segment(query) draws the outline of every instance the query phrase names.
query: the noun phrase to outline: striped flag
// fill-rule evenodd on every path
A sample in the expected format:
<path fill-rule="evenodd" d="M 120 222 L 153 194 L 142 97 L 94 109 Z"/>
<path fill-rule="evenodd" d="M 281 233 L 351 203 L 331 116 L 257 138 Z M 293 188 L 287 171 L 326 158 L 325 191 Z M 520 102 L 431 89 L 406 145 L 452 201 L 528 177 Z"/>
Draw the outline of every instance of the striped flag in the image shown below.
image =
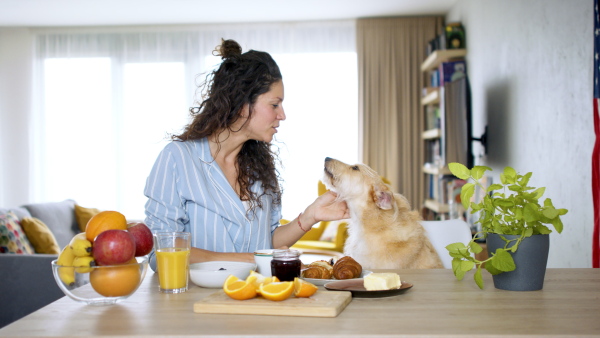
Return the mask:
<path fill-rule="evenodd" d="M 598 0 L 594 0 L 594 96 L 593 100 L 594 128 L 596 138 L 592 156 L 592 189 L 594 212 L 594 229 L 592 255 L 592 264 L 593 268 L 600 268 L 600 114 L 598 106 L 598 102 L 600 99 L 600 86 L 599 82 L 600 74 L 600 21 L 598 4 Z"/>

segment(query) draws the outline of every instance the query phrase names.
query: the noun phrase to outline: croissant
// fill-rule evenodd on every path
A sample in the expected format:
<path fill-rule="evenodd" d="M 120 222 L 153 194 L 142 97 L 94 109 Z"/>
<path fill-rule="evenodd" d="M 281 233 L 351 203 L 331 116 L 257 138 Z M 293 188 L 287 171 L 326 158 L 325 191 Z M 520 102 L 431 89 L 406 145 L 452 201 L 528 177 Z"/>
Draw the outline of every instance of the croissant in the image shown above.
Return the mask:
<path fill-rule="evenodd" d="M 344 256 L 337 261 L 333 266 L 333 277 L 340 280 L 344 279 L 359 278 L 362 272 L 362 266 L 351 257 L 349 256 Z"/>
<path fill-rule="evenodd" d="M 323 261 L 316 261 L 308 265 L 307 269 L 303 270 L 302 277 L 306 278 L 323 279 L 331 279 L 333 272 L 333 268 L 329 262 Z"/>

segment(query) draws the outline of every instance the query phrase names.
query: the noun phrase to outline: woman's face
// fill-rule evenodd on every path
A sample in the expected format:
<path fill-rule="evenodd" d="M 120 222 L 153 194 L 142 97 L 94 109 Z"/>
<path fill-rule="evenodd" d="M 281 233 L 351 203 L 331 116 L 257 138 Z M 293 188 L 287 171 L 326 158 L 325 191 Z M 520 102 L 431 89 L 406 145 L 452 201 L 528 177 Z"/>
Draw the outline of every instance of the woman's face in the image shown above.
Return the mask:
<path fill-rule="evenodd" d="M 252 116 L 243 129 L 249 139 L 266 142 L 271 142 L 275 133 L 277 133 L 277 129 L 282 121 L 286 118 L 282 104 L 284 97 L 284 88 L 283 83 L 281 80 L 272 84 L 269 91 L 259 96 L 254 104 Z M 243 109 L 242 116 L 248 117 L 249 107 L 247 104 Z"/>

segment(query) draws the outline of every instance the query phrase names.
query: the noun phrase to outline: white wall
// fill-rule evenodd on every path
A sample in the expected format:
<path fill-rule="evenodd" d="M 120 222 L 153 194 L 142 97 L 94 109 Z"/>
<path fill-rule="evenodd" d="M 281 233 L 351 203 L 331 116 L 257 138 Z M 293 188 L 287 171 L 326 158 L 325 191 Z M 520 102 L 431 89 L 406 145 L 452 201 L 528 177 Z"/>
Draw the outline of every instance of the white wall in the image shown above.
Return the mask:
<path fill-rule="evenodd" d="M 29 122 L 31 110 L 33 53 L 33 41 L 28 29 L 20 28 L 0 28 L 0 181 L 0 207 L 15 207 L 30 202 L 30 195 L 29 174 L 30 168 L 29 154 L 31 131 L 29 127 Z"/>
<path fill-rule="evenodd" d="M 548 267 L 591 267 L 593 212 L 591 184 L 591 156 L 594 141 L 592 96 L 593 58 L 593 0 L 460 0 L 446 17 L 447 22 L 461 21 L 466 29 L 468 54 L 467 65 L 471 83 L 475 136 L 481 135 L 486 122 L 489 127 L 489 145 L 487 157 L 480 158 L 479 163 L 492 167 L 497 175 L 507 164 L 522 173 L 533 172 L 531 185 L 547 187 L 545 197 L 551 198 L 555 206 L 567 208 L 570 212 L 562 218 L 565 228 L 562 234 L 552 233 Z"/>

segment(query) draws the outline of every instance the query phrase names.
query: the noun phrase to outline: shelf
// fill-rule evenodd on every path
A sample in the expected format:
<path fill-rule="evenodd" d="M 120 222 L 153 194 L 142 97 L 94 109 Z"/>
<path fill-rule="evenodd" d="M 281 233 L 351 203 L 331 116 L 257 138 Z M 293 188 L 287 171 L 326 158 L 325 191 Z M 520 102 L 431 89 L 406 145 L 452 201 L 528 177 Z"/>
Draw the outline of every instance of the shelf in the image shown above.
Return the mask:
<path fill-rule="evenodd" d="M 441 130 L 440 128 L 437 128 L 433 129 L 427 130 L 422 133 L 422 139 L 426 140 L 430 140 L 437 139 L 441 137 Z"/>
<path fill-rule="evenodd" d="M 449 212 L 449 207 L 447 204 L 443 204 L 431 199 L 427 199 L 426 201 L 425 199 L 425 207 L 437 213 L 445 213 Z"/>
<path fill-rule="evenodd" d="M 422 169 L 424 173 L 432 175 L 450 175 L 452 174 L 448 168 L 446 167 L 442 167 L 442 168 L 424 165 Z"/>
<path fill-rule="evenodd" d="M 439 90 L 437 89 L 435 89 L 428 94 L 422 98 L 421 103 L 422 105 L 435 104 L 439 103 L 440 101 Z"/>
<path fill-rule="evenodd" d="M 442 63 L 454 58 L 458 58 L 466 56 L 466 49 L 451 49 L 449 50 L 438 50 L 429 55 L 426 60 L 422 63 L 421 67 L 421 71 L 425 72 L 430 71 L 438 67 Z"/>

